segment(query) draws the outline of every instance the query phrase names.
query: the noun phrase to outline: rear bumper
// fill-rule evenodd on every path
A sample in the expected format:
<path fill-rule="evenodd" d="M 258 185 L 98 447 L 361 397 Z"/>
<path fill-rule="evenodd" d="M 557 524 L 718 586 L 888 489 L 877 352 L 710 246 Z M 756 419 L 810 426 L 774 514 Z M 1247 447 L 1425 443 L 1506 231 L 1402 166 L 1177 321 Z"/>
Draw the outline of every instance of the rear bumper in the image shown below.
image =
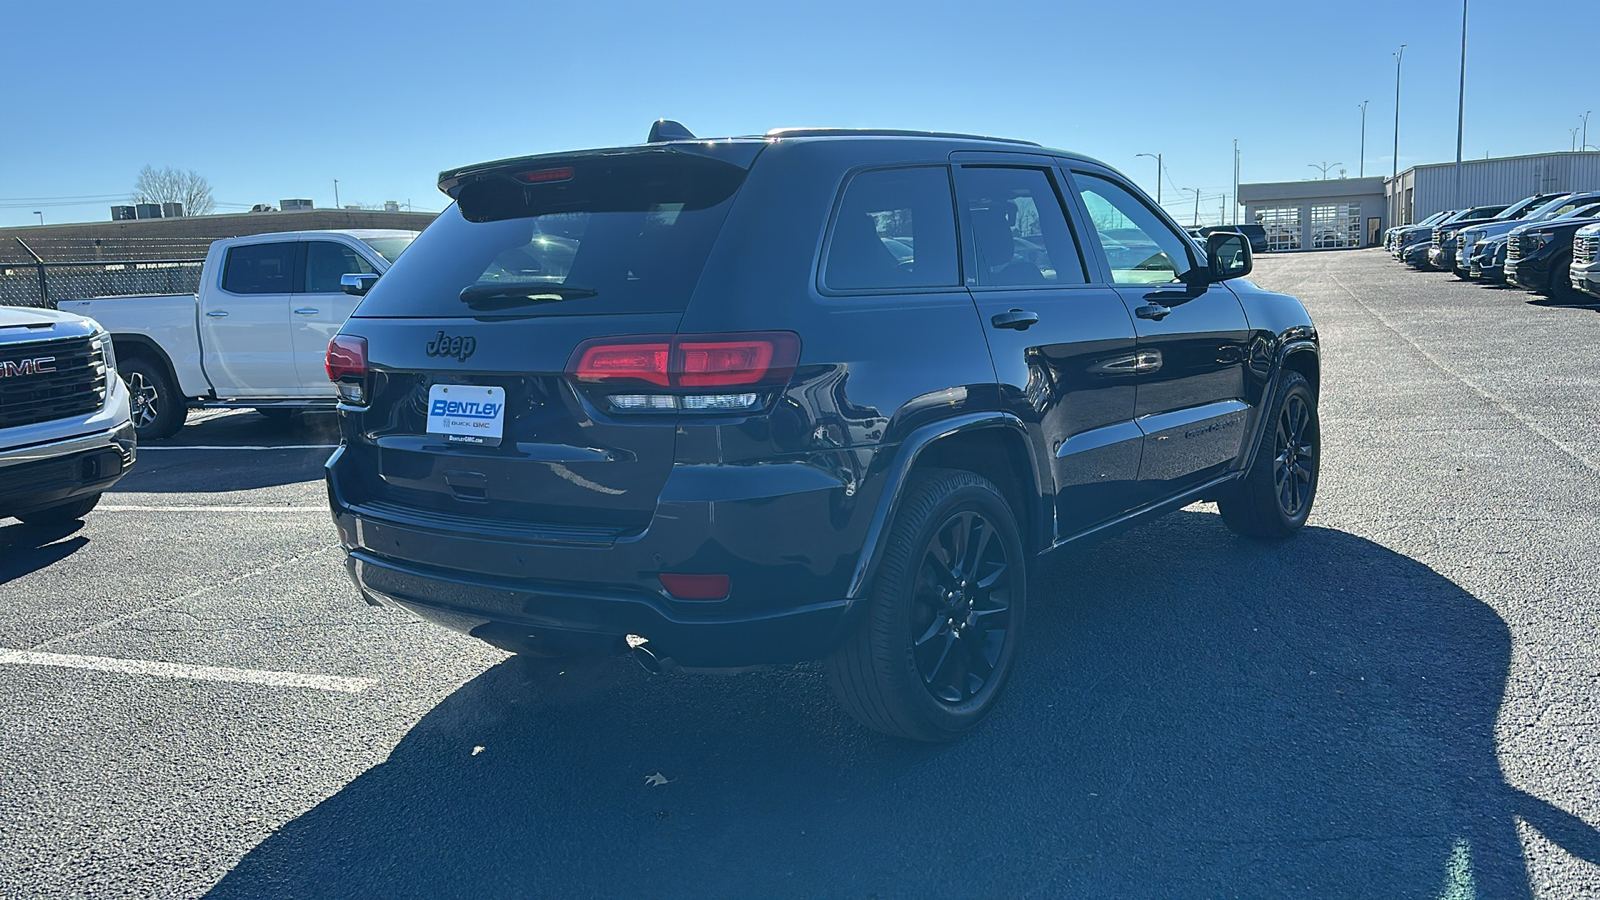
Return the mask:
<path fill-rule="evenodd" d="M 845 599 L 873 508 L 862 491 L 820 468 L 802 463 L 759 466 L 678 466 L 669 477 L 652 523 L 638 534 L 610 538 L 509 532 L 506 528 L 460 516 L 399 515 L 381 505 L 352 503 L 342 489 L 343 451 L 330 458 L 327 469 L 330 504 L 353 582 L 369 602 L 406 609 L 426 620 L 513 649 L 552 653 L 619 646 L 625 634 L 645 637 L 654 653 L 690 667 L 728 667 L 799 661 L 825 656 L 842 638 L 853 604 Z M 656 576 L 664 572 L 730 575 L 730 596 L 716 601 L 681 600 L 667 593 Z"/>
<path fill-rule="evenodd" d="M 0 453 L 0 516 L 24 514 L 103 492 L 114 485 L 134 462 L 136 454 L 134 428 L 128 424 L 100 432 L 48 443 L 17 448 Z"/>

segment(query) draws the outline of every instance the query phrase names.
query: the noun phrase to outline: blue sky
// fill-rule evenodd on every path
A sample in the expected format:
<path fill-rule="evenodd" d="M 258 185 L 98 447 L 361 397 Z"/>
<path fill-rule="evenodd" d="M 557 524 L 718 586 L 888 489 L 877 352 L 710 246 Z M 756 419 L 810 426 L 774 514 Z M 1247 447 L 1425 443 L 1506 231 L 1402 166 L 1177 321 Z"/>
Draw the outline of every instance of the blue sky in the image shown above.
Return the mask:
<path fill-rule="evenodd" d="M 490 2 L 347 4 L 335 2 L 73 3 L 15 0 L 6 6 L 7 51 L 0 59 L 7 109 L 0 126 L 0 225 L 50 222 L 104 220 L 144 164 L 197 170 L 209 179 L 223 211 L 298 196 L 333 206 L 336 177 L 341 203 L 407 202 L 429 210 L 443 207 L 433 179 L 441 168 L 526 153 L 639 142 L 657 116 L 677 118 L 700 135 L 750 134 L 785 125 L 879 126 L 980 132 L 1029 139 L 1096 157 L 1130 174 L 1154 194 L 1155 163 L 1134 154 L 1162 152 L 1169 175 L 1163 200 L 1188 217 L 1193 201 L 1175 201 L 1175 187 L 1200 189 L 1213 219 L 1232 178 L 1232 140 L 1239 139 L 1245 182 L 1321 177 L 1309 164 L 1328 162 L 1358 174 L 1361 100 L 1368 100 L 1366 172 L 1389 173 L 1394 109 L 1394 50 L 1406 42 L 1399 166 L 1454 159 L 1461 5 L 1453 0 L 1315 3 L 1300 0 L 854 3 Z M 1591 47 L 1577 48 L 1550 30 L 1554 22 L 1594 23 L 1595 0 L 1471 0 L 1465 140 L 1468 158 L 1572 149 L 1569 129 L 1591 108 L 1589 143 L 1600 144 L 1600 80 Z"/>

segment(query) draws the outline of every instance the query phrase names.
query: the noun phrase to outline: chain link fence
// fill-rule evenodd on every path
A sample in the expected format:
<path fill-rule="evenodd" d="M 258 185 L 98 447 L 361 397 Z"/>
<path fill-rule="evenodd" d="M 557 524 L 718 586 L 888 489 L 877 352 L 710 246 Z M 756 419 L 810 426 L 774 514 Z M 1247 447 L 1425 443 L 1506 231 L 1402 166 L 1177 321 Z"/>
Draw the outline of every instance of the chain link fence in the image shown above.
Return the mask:
<path fill-rule="evenodd" d="M 53 308 L 62 301 L 124 295 L 192 294 L 198 291 L 203 258 L 126 261 L 77 261 L 20 263 L 0 262 L 0 305 Z"/>

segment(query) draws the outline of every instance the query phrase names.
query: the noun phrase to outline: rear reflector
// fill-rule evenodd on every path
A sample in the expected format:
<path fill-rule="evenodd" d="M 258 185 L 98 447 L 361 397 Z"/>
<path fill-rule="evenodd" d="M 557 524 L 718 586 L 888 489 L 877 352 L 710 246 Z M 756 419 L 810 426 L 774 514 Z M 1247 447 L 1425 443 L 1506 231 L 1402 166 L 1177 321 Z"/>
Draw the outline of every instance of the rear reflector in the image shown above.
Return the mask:
<path fill-rule="evenodd" d="M 721 600 L 729 595 L 731 587 L 730 575 L 722 574 L 686 574 L 662 573 L 657 577 L 669 594 L 676 598 L 686 600 Z"/>
<path fill-rule="evenodd" d="M 341 334 L 334 337 L 329 343 L 325 358 L 325 367 L 329 380 L 337 382 L 347 378 L 364 379 L 367 373 L 367 340 L 363 337 Z"/>
<path fill-rule="evenodd" d="M 800 340 L 793 332 L 764 332 L 758 333 L 645 336 L 634 336 L 594 339 L 578 345 L 568 362 L 567 372 L 579 381 L 590 383 L 623 382 L 646 383 L 662 387 L 683 388 L 771 385 L 786 384 L 799 360 Z"/>

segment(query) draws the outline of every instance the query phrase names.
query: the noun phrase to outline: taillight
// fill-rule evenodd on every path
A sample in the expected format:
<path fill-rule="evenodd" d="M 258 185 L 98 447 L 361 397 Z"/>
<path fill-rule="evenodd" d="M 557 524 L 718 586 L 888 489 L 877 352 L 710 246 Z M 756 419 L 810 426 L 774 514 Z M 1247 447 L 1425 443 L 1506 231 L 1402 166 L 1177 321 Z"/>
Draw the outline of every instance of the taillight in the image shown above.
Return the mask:
<path fill-rule="evenodd" d="M 368 372 L 367 352 L 368 346 L 365 337 L 341 334 L 334 337 L 329 343 L 325 358 L 325 369 L 330 380 L 335 383 L 341 400 L 351 403 L 366 403 L 366 379 Z"/>
<path fill-rule="evenodd" d="M 801 341 L 792 332 L 763 332 L 757 333 L 630 336 L 593 339 L 580 344 L 569 359 L 566 372 L 578 382 L 605 388 L 635 388 L 608 394 L 610 408 L 619 411 L 660 411 L 683 410 L 702 412 L 750 410 L 761 404 L 762 389 L 785 386 L 798 362 Z M 743 388 L 747 390 L 707 392 L 705 388 Z"/>

